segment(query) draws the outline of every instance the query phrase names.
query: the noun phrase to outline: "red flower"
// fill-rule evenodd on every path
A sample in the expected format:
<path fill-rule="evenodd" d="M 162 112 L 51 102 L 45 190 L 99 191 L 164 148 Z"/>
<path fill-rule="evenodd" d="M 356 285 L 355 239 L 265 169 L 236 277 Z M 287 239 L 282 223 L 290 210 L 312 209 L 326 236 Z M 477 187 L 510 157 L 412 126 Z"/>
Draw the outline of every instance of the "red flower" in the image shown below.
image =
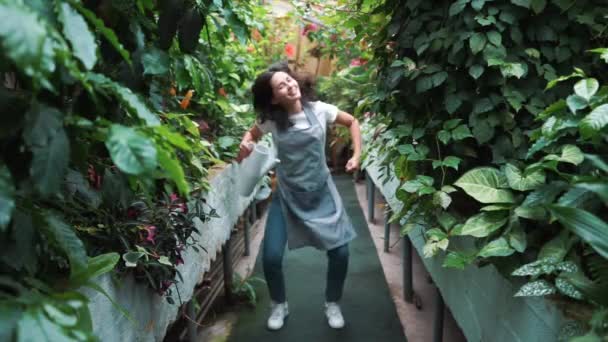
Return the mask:
<path fill-rule="evenodd" d="M 262 35 L 260 33 L 257 29 L 253 29 L 251 33 L 251 35 L 252 39 L 256 41 L 260 41 L 262 39 Z"/>
<path fill-rule="evenodd" d="M 285 46 L 285 47 L 284 51 L 287 56 L 291 58 L 295 56 L 295 48 L 292 44 L 288 43 Z"/>
<path fill-rule="evenodd" d="M 218 93 L 220 96 L 227 97 L 227 94 L 224 88 L 222 87 L 218 89 Z"/>
<path fill-rule="evenodd" d="M 196 121 L 198 125 L 199 133 L 201 134 L 210 130 L 210 126 L 207 124 L 205 120 L 201 119 L 200 119 Z"/>
<path fill-rule="evenodd" d="M 136 219 L 139 214 L 139 211 L 136 209 L 131 207 L 127 209 L 127 217 L 130 219 Z"/>

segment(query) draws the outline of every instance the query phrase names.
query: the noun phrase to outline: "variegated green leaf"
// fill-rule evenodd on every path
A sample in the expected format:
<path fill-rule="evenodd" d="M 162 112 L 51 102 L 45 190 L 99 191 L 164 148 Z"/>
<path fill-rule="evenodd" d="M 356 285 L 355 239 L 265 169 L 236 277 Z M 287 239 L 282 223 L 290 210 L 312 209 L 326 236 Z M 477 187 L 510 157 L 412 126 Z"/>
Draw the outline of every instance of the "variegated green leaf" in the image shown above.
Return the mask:
<path fill-rule="evenodd" d="M 458 232 L 453 232 L 457 235 L 468 235 L 476 237 L 486 237 L 503 226 L 507 222 L 508 218 L 506 213 L 498 211 L 493 212 L 483 212 L 468 219 Z"/>
<path fill-rule="evenodd" d="M 474 169 L 469 171 L 459 178 L 454 184 L 463 189 L 466 193 L 482 203 L 514 203 L 515 201 L 513 194 L 510 190 L 502 189 L 508 187 L 508 183 L 506 177 L 499 170 L 488 167 Z"/>
<path fill-rule="evenodd" d="M 485 245 L 477 255 L 484 258 L 502 256 L 508 256 L 514 253 L 516 251 L 510 247 L 506 239 L 501 237 Z"/>
<path fill-rule="evenodd" d="M 557 292 L 554 286 L 553 286 L 545 280 L 538 280 L 526 284 L 522 286 L 519 290 L 514 296 L 517 297 L 543 296 L 553 294 Z"/>

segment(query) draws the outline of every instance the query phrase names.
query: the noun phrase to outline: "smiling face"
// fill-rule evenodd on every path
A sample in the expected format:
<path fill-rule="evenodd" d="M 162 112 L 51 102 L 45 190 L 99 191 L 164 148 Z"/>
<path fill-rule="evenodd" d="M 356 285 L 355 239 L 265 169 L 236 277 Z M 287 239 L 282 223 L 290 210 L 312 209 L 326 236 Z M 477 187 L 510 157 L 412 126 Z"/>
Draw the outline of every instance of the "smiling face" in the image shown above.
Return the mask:
<path fill-rule="evenodd" d="M 295 102 L 301 100 L 301 95 L 299 86 L 297 81 L 288 74 L 279 70 L 278 72 L 275 72 L 270 81 L 273 92 L 272 104 L 276 104 L 280 105 L 285 108 L 290 106 Z"/>

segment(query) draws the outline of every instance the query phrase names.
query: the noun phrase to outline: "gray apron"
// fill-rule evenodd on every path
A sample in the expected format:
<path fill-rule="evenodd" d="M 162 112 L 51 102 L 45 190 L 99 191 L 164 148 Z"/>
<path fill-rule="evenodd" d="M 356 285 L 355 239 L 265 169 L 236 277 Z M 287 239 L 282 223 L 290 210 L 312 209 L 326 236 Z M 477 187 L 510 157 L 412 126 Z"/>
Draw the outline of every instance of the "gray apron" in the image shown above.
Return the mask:
<path fill-rule="evenodd" d="M 280 163 L 277 168 L 278 190 L 287 231 L 289 249 L 311 246 L 323 250 L 329 250 L 340 246 L 355 238 L 356 234 L 349 218 L 343 207 L 341 198 L 337 190 L 325 161 L 325 145 L 326 135 L 322 125 L 309 106 L 305 104 L 304 111 L 310 127 L 304 129 L 291 127 L 282 132 L 274 130 L 273 139 L 278 152 Z"/>

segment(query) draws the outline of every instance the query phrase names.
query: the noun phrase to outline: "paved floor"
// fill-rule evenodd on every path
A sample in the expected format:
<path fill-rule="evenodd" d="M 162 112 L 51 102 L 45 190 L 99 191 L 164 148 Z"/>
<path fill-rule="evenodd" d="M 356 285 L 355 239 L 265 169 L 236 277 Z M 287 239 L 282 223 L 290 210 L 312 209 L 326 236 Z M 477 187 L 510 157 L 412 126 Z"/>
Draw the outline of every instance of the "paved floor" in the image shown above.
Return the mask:
<path fill-rule="evenodd" d="M 405 303 L 403 292 L 402 269 L 403 265 L 402 256 L 402 241 L 399 236 L 398 226 L 392 225 L 391 234 L 389 240 L 391 246 L 388 253 L 384 253 L 384 205 L 380 193 L 376 191 L 375 199 L 374 222 L 370 224 L 368 214 L 368 203 L 365 182 L 362 181 L 356 185 L 357 196 L 365 215 L 381 262 L 383 266 L 385 278 L 388 284 L 407 338 L 411 342 L 419 342 L 433 341 L 434 302 L 436 298 L 436 289 L 428 280 L 429 276 L 414 248 L 413 257 L 413 279 L 414 293 L 422 306 L 420 310 L 413 304 Z M 443 342 L 460 342 L 466 340 L 447 308 L 445 314 Z"/>
<path fill-rule="evenodd" d="M 228 340 L 234 342 L 279 341 L 300 342 L 326 342 L 341 341 L 358 342 L 381 341 L 405 341 L 403 329 L 387 284 L 383 275 L 383 270 L 364 216 L 360 206 L 352 179 L 348 174 L 332 176 L 346 211 L 358 236 L 349 243 L 349 266 L 343 296 L 340 302 L 346 324 L 343 329 L 332 329 L 327 325 L 323 305 L 325 298 L 326 276 L 328 259 L 325 251 L 320 251 L 310 247 L 286 251 L 283 268 L 290 311 L 290 315 L 283 328 L 278 331 L 270 331 L 265 327 L 271 306 L 266 284 L 257 284 L 258 294 L 258 305 L 254 308 L 243 308 Z M 259 255 L 254 270 L 254 276 L 263 277 L 261 257 Z"/>

